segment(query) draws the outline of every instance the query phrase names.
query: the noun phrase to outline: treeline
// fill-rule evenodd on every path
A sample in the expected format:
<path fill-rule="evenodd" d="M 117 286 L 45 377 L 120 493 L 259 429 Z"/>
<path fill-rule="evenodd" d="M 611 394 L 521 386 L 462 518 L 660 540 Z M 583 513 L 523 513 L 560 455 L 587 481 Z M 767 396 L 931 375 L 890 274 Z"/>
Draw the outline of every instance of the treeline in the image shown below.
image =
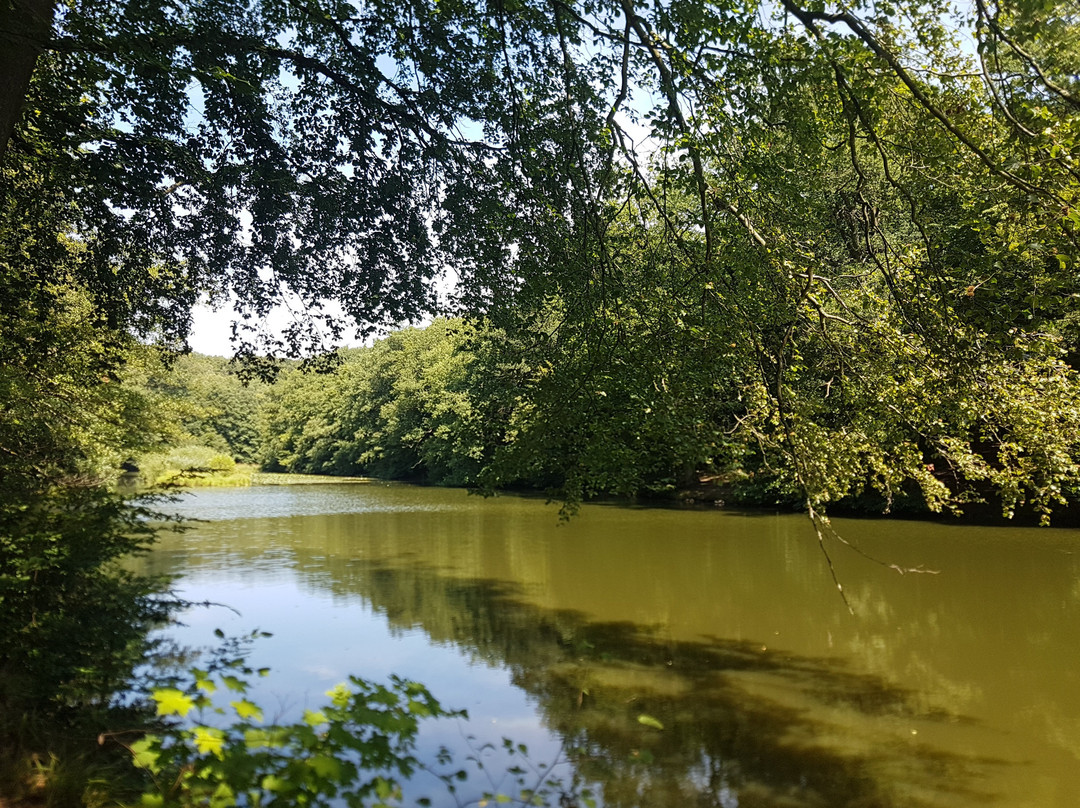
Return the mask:
<path fill-rule="evenodd" d="M 593 496 L 710 498 L 743 505 L 801 505 L 803 493 L 798 475 L 772 461 L 770 446 L 751 432 L 732 428 L 755 402 L 746 398 L 750 386 L 735 373 L 713 342 L 667 336 L 669 351 L 657 351 L 658 337 L 643 319 L 608 358 L 606 371 L 598 373 L 588 352 L 572 345 L 528 345 L 498 329 L 458 319 L 438 318 L 426 327 L 401 329 L 367 347 L 342 350 L 315 370 L 284 362 L 272 383 L 253 377 L 241 362 L 190 354 L 165 360 L 154 351 L 137 363 L 125 384 L 132 397 L 155 414 L 156 447 L 136 457 L 146 482 L 160 481 L 163 469 L 231 472 L 234 462 L 271 472 L 373 477 L 492 491 L 509 488 L 542 490 L 571 508 Z M 935 507 L 925 491 L 957 484 L 957 469 L 935 467 L 917 454 L 905 462 L 924 478 L 921 484 L 900 482 L 883 497 L 876 468 L 864 467 L 849 478 L 838 507 L 872 512 L 924 512 Z M 878 401 L 854 401 L 848 392 L 823 398 L 817 417 L 832 422 L 851 417 L 851 408 L 888 407 L 889 380 L 882 380 Z M 1062 414 L 1051 408 L 1036 420 L 1014 386 L 1011 411 L 1029 413 L 1013 427 L 1042 433 Z M 815 445 L 813 458 L 829 474 L 851 461 L 842 446 Z M 939 429 L 959 429 L 967 415 L 961 407 L 951 411 L 944 398 L 935 408 Z M 983 485 L 989 516 L 1003 509 L 1001 497 Z M 985 396 L 1009 380 L 989 377 L 980 388 Z M 544 352 L 562 352 L 558 369 L 542 359 Z M 1076 491 L 1066 485 L 1057 490 L 1064 501 L 1076 501 Z M 1044 392 L 1058 394 L 1052 377 L 1043 377 Z M 970 483 L 978 483 L 978 469 L 969 469 Z M 972 508 L 980 488 L 967 501 Z"/>
<path fill-rule="evenodd" d="M 366 476 L 439 485 L 500 487 L 511 484 L 548 487 L 559 484 L 558 458 L 551 456 L 552 463 L 509 472 L 507 448 L 529 433 L 535 420 L 522 400 L 521 385 L 530 372 L 523 364 L 510 364 L 503 337 L 457 319 L 438 318 L 426 327 L 401 329 L 367 347 L 346 349 L 323 361 L 317 371 L 288 361 L 278 366 L 271 383 L 251 374 L 243 363 L 195 354 L 173 357 L 155 352 L 125 383 L 159 414 L 159 444 L 154 451 L 133 458 L 138 466 L 159 470 L 161 457 L 206 458 L 210 452 L 225 453 L 236 463 L 254 464 L 264 471 L 350 476 Z"/>
<path fill-rule="evenodd" d="M 243 365 L 225 359 L 195 355 L 179 356 L 133 376 L 127 381 L 159 415 L 160 447 L 135 459 L 153 477 L 165 455 L 202 464 L 212 454 L 224 453 L 235 462 L 255 464 L 264 471 L 371 477 L 492 490 L 517 486 L 545 490 L 571 503 L 596 495 L 655 494 L 697 484 L 700 477 L 722 477 L 744 499 L 783 495 L 779 488 L 766 494 L 750 447 L 736 447 L 707 425 L 709 400 L 717 401 L 714 387 L 663 388 L 647 378 L 609 379 L 604 390 L 585 379 L 564 389 L 563 406 L 540 409 L 530 397 L 550 383 L 551 367 L 526 363 L 527 350 L 501 332 L 457 319 L 438 318 L 426 327 L 401 329 L 367 347 L 342 350 L 319 371 L 286 362 L 271 384 L 258 379 L 242 381 Z"/>
<path fill-rule="evenodd" d="M 270 390 L 260 417 L 260 460 L 264 469 L 306 473 L 374 476 L 389 479 L 406 479 L 444 485 L 476 485 L 485 461 L 506 437 L 514 405 L 512 396 L 488 383 L 489 336 L 466 327 L 461 321 L 440 319 L 424 329 L 411 328 L 399 331 L 369 347 L 345 351 L 332 372 L 312 373 L 290 368 Z"/>

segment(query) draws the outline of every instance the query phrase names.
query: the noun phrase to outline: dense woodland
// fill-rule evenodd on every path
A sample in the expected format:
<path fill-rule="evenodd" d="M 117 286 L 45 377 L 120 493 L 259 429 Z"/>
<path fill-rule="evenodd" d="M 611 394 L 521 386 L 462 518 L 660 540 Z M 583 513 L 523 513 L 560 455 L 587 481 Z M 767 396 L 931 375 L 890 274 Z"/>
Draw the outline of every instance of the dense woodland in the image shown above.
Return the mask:
<path fill-rule="evenodd" d="M 702 458 L 692 439 L 702 431 L 701 416 L 688 403 L 632 436 L 640 451 L 620 455 L 633 465 L 590 475 L 588 487 L 568 444 L 557 449 L 559 437 L 521 393 L 521 383 L 534 372 L 520 357 L 512 357 L 504 333 L 472 326 L 461 320 L 439 318 L 426 327 L 399 330 L 367 347 L 343 350 L 316 372 L 288 362 L 270 382 L 249 378 L 242 365 L 221 358 L 190 355 L 164 361 L 150 353 L 124 384 L 156 414 L 160 445 L 155 451 L 131 456 L 143 486 L 169 479 L 179 483 L 205 484 L 220 481 L 206 472 L 230 472 L 237 462 L 269 472 L 357 476 L 467 487 L 486 493 L 509 487 L 546 491 L 573 504 L 584 494 L 666 495 L 697 484 L 699 476 L 723 478 L 739 501 L 797 502 L 795 490 L 782 490 L 773 476 L 741 457 Z M 549 447 L 541 451 L 532 445 L 542 441 Z"/>
<path fill-rule="evenodd" d="M 685 0 L 407 0 L 292 0 L 60 3 L 50 0 L 6 0 L 0 7 L 0 654 L 0 703 L 8 735 L 31 715 L 72 715 L 80 706 L 104 704 L 142 652 L 143 631 L 168 609 L 156 585 L 126 573 L 114 562 L 152 539 L 139 509 L 110 488 L 124 460 L 188 444 L 290 470 L 378 474 L 494 489 L 523 484 L 544 488 L 571 505 L 591 496 L 661 490 L 704 475 L 746 483 L 764 500 L 796 501 L 817 520 L 829 504 L 853 497 L 955 512 L 985 500 L 1009 516 L 1021 508 L 1047 521 L 1075 495 L 1080 474 L 1080 308 L 1080 17 L 1072 0 L 856 0 L 768 3 Z M 235 367 L 277 383 L 249 386 L 182 356 L 194 304 L 203 298 L 236 309 Z M 438 315 L 457 316 L 344 355 L 337 366 L 319 356 L 348 330 L 368 335 Z M 286 334 L 265 334 L 261 318 L 283 301 L 297 314 Z"/>

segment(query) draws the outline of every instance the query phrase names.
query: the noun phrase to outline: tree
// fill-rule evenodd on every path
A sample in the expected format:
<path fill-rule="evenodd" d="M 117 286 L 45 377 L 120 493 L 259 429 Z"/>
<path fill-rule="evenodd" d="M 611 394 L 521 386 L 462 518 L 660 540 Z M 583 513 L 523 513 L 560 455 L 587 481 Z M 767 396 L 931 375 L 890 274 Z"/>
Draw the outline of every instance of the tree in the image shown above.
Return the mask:
<path fill-rule="evenodd" d="M 188 329 L 190 307 L 201 294 L 223 302 L 232 296 L 244 317 L 258 318 L 284 298 L 302 313 L 283 343 L 262 342 L 242 323 L 238 333 L 241 354 L 272 346 L 295 354 L 341 332 L 342 324 L 320 310 L 331 298 L 362 326 L 395 324 L 433 311 L 432 279 L 449 266 L 466 276 L 504 254 L 509 243 L 496 225 L 508 212 L 497 196 L 512 166 L 502 132 L 527 123 L 504 109 L 500 73 L 506 58 L 530 67 L 538 80 L 555 58 L 547 12 L 508 11 L 469 4 L 393 3 L 334 4 L 303 0 L 267 0 L 244 10 L 225 2 L 195 2 L 164 6 L 124 0 L 112 3 L 56 6 L 49 36 L 13 34 L 13 53 L 42 51 L 5 160 L 37 168 L 70 203 L 68 227 L 84 242 L 88 257 L 82 279 L 107 323 L 179 344 Z M 559 89 L 538 84 L 529 90 L 537 102 Z M 14 26 L 20 11 L 13 5 L 3 28 Z"/>
<path fill-rule="evenodd" d="M 789 1 L 777 9 L 677 3 L 642 5 L 626 2 L 575 17 L 599 42 L 596 55 L 575 51 L 566 72 L 617 76 L 607 87 L 615 109 L 642 86 L 660 98 L 649 122 L 659 145 L 648 158 L 636 152 L 617 115 L 608 115 L 609 146 L 622 156 L 605 161 L 601 140 L 578 165 L 593 168 L 575 189 L 582 206 L 563 237 L 521 247 L 515 259 L 520 291 L 497 318 L 532 336 L 533 355 L 553 368 L 525 392 L 540 410 L 556 413 L 569 388 L 584 395 L 563 419 L 573 433 L 560 450 L 549 441 L 508 451 L 563 452 L 580 468 L 596 468 L 581 446 L 606 447 L 600 461 L 623 471 L 617 486 L 625 491 L 646 481 L 645 464 L 626 461 L 656 451 L 653 445 L 634 447 L 653 402 L 610 397 L 611 383 L 639 393 L 670 379 L 672 345 L 700 352 L 700 361 L 678 372 L 683 386 L 719 387 L 727 406 L 705 415 L 697 463 L 727 462 L 724 436 L 747 449 L 751 466 L 811 509 L 873 487 L 889 503 L 914 494 L 935 510 L 996 493 L 1008 513 L 1026 502 L 1045 515 L 1077 481 L 1075 345 L 1077 221 L 1075 49 L 1068 45 L 1041 62 L 1034 53 L 1030 17 L 1045 19 L 1048 37 L 1070 43 L 1077 21 L 1069 6 L 1058 3 L 979 5 L 971 24 L 984 67 L 960 43 L 965 27 L 949 28 L 936 4 L 904 3 L 905 27 L 895 7 L 840 3 L 806 8 Z"/>
<path fill-rule="evenodd" d="M 297 472 L 364 475 L 448 485 L 476 485 L 485 461 L 489 460 L 507 428 L 512 409 L 506 390 L 484 383 L 493 370 L 487 361 L 494 336 L 466 326 L 462 321 L 439 318 L 424 329 L 409 328 L 394 333 L 370 347 L 346 351 L 333 372 L 315 375 L 295 369 L 283 375 L 271 391 L 263 413 L 263 466 Z"/>
<path fill-rule="evenodd" d="M 258 451 L 258 411 L 267 388 L 256 379 L 242 380 L 239 376 L 239 369 L 224 358 L 192 354 L 176 357 L 166 356 L 164 361 L 155 351 L 147 351 L 142 372 L 136 376 L 130 366 L 125 381 L 141 391 L 151 401 L 150 405 L 162 423 L 175 422 L 168 442 L 177 445 L 183 443 L 196 444 L 212 448 L 242 462 L 253 462 Z"/>

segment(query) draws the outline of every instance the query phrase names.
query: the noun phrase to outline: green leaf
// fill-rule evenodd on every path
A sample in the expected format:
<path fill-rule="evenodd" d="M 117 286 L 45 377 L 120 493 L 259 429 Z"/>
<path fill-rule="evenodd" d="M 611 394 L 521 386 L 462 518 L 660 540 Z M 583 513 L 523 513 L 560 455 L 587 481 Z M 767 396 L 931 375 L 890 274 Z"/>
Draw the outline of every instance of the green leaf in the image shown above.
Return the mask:
<path fill-rule="evenodd" d="M 200 726 L 193 729 L 192 739 L 197 751 L 201 754 L 211 753 L 221 758 L 224 742 L 224 732 L 215 728 Z"/>
<path fill-rule="evenodd" d="M 659 730 L 663 730 L 664 728 L 663 724 L 655 718 L 646 714 L 642 714 L 638 716 L 637 721 L 641 724 L 645 726 Z"/>
<path fill-rule="evenodd" d="M 377 777 L 374 782 L 375 790 L 377 796 L 380 800 L 384 801 L 397 794 L 397 786 L 393 782 L 382 777 Z"/>
<path fill-rule="evenodd" d="M 328 723 L 328 719 L 326 715 L 323 711 L 304 710 L 303 721 L 311 727 L 316 727 Z"/>
<path fill-rule="evenodd" d="M 430 717 L 432 713 L 431 709 L 424 703 L 411 698 L 408 702 L 408 708 L 409 712 L 420 717 Z"/>
<path fill-rule="evenodd" d="M 246 748 L 251 749 L 255 749 L 280 745 L 275 743 L 274 735 L 271 731 L 261 728 L 252 728 L 244 732 L 244 740 Z"/>
<path fill-rule="evenodd" d="M 345 683 L 340 683 L 330 690 L 326 691 L 325 695 L 330 698 L 333 705 L 342 708 L 347 705 L 351 696 L 351 692 Z"/>
<path fill-rule="evenodd" d="M 195 705 L 195 701 L 183 692 L 174 688 L 164 688 L 153 691 L 152 697 L 157 704 L 157 716 L 164 716 L 178 715 L 184 718 Z"/>
<path fill-rule="evenodd" d="M 227 674 L 226 676 L 222 677 L 222 681 L 229 690 L 240 693 L 246 693 L 247 687 L 246 683 L 236 677 Z"/>
<path fill-rule="evenodd" d="M 235 792 L 232 789 L 226 782 L 220 782 L 211 797 L 210 802 L 210 808 L 232 808 L 237 805 Z"/>
<path fill-rule="evenodd" d="M 133 754 L 133 762 L 135 766 L 153 771 L 157 771 L 157 762 L 160 756 L 160 750 L 155 748 L 159 740 L 154 736 L 147 736 L 130 745 L 130 749 Z"/>
<path fill-rule="evenodd" d="M 310 758 L 306 761 L 308 766 L 312 768 L 319 777 L 334 780 L 340 780 L 342 768 L 340 761 L 330 756 L 321 755 Z"/>
<path fill-rule="evenodd" d="M 241 700 L 230 702 L 230 706 L 232 706 L 239 717 L 244 720 L 251 718 L 261 722 L 263 719 L 263 710 L 255 704 L 246 699 Z"/>
<path fill-rule="evenodd" d="M 261 786 L 263 790 L 272 793 L 280 792 L 287 790 L 288 783 L 280 777 L 271 774 L 264 777 L 261 781 Z"/>

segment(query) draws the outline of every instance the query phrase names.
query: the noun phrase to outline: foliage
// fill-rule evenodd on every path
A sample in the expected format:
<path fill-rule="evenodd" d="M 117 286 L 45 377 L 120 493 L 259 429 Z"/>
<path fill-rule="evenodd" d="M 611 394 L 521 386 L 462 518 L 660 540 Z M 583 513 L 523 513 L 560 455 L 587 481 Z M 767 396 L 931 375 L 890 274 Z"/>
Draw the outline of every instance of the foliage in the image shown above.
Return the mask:
<path fill-rule="evenodd" d="M 342 325 L 321 310 L 328 299 L 335 299 L 361 324 L 393 325 L 431 311 L 435 299 L 429 282 L 446 268 L 471 263 L 474 257 L 455 248 L 469 238 L 482 243 L 485 228 L 501 209 L 447 205 L 448 198 L 474 198 L 486 185 L 488 145 L 461 137 L 459 123 L 483 120 L 501 106 L 495 61 L 505 43 L 490 29 L 487 8 L 465 4 L 441 6 L 427 2 L 345 4 L 265 0 L 243 7 L 217 1 L 161 6 L 118 0 L 108 3 L 49 4 L 54 21 L 45 41 L 13 37 L 11 48 L 43 50 L 5 160 L 23 159 L 46 175 L 49 189 L 69 197 L 72 228 L 84 243 L 88 260 L 79 279 L 93 291 L 95 307 L 108 322 L 177 344 L 190 326 L 189 308 L 202 293 L 222 303 L 233 296 L 245 317 L 238 330 L 242 353 L 270 345 L 295 354 L 319 344 L 324 333 L 340 336 Z M 254 321 L 283 299 L 301 314 L 285 340 L 260 342 Z"/>
<path fill-rule="evenodd" d="M 119 371 L 132 345 L 123 333 L 111 332 L 97 323 L 88 292 L 74 281 L 75 268 L 84 258 L 81 246 L 50 227 L 63 228 L 63 222 L 38 222 L 37 229 L 22 225 L 26 210 L 12 203 L 0 213 L 0 403 L 0 486 L 9 493 L 31 491 L 57 476 L 92 473 L 153 442 L 155 433 L 148 419 L 145 401 L 137 390 L 119 385 Z M 32 196 L 41 190 L 31 177 L 9 172 L 7 176 Z M 46 199 L 37 199 L 37 206 L 47 208 Z"/>
<path fill-rule="evenodd" d="M 0 705 L 6 731 L 27 714 L 67 716 L 85 707 L 104 707 L 130 677 L 132 668 L 146 653 L 146 631 L 166 617 L 170 603 L 160 596 L 162 581 L 128 572 L 117 563 L 120 558 L 146 550 L 155 532 L 147 522 L 152 513 L 146 504 L 137 506 L 96 486 L 63 486 L 34 502 L 23 501 L 0 510 L 0 625 L 4 639 L 0 646 Z"/>
<path fill-rule="evenodd" d="M 799 498 L 814 508 L 873 488 L 886 504 L 906 496 L 939 510 L 994 495 L 1007 513 L 1028 505 L 1046 517 L 1078 481 L 1073 363 L 1078 353 L 1074 152 L 1078 133 L 1076 13 L 1061 0 L 980 0 L 968 11 L 946 2 L 783 4 L 582 1 L 568 4 L 297 3 L 262 0 L 248 8 L 201 2 L 156 9 L 122 3 L 67 6 L 55 19 L 6 160 L 9 210 L 29 196 L 19 183 L 33 176 L 45 204 L 33 218 L 77 237 L 81 256 L 69 273 L 102 323 L 170 341 L 183 337 L 196 296 L 236 297 L 242 312 L 258 317 L 285 296 L 309 312 L 279 347 L 296 355 L 320 326 L 338 331 L 321 306 L 334 297 L 361 323 L 388 325 L 433 310 L 432 278 L 448 267 L 460 279 L 454 302 L 509 339 L 495 366 L 493 439 L 451 400 L 433 401 L 402 383 L 398 408 L 353 369 L 363 405 L 320 391 L 317 410 L 342 414 L 275 431 L 268 459 L 287 467 L 377 473 L 499 485 L 541 479 L 572 501 L 596 492 L 668 487 L 702 472 L 751 475 L 779 497 Z M 456 448 L 439 430 L 451 424 L 474 430 Z"/>
<path fill-rule="evenodd" d="M 266 387 L 259 379 L 241 379 L 234 365 L 222 358 L 192 354 L 175 356 L 148 351 L 149 356 L 137 378 L 130 374 L 131 379 L 153 403 L 154 410 L 164 420 L 171 423 L 173 432 L 168 442 L 174 446 L 186 444 L 209 446 L 241 462 L 252 462 L 258 450 L 258 412 Z"/>
<path fill-rule="evenodd" d="M 92 742 L 104 722 L 137 720 L 136 711 L 112 702 L 148 649 L 146 632 L 169 613 L 162 580 L 132 573 L 121 564 L 129 554 L 145 551 L 153 539 L 152 501 L 130 502 L 109 490 L 118 464 L 126 457 L 156 445 L 162 437 L 144 391 L 123 381 L 123 367 L 135 355 L 131 335 L 104 322 L 87 283 L 87 247 L 70 228 L 70 199 L 57 189 L 47 171 L 18 155 L 8 154 L 0 171 L 0 461 L 0 747 L 0 794 L 17 802 L 28 792 L 52 805 L 69 805 L 95 791 L 91 781 L 115 763 Z"/>
<path fill-rule="evenodd" d="M 337 798 L 351 804 L 383 805 L 400 796 L 400 786 L 391 778 L 409 775 L 418 763 L 411 754 L 420 718 L 448 715 L 421 685 L 394 678 L 388 687 L 353 678 L 326 693 L 331 701 L 318 711 L 306 710 L 303 722 L 285 726 L 262 724 L 262 710 L 244 697 L 245 683 L 233 675 L 225 674 L 218 683 L 206 671 L 195 670 L 195 693 L 163 688 L 153 693 L 161 716 L 186 716 L 191 709 L 210 706 L 207 694 L 220 684 L 237 693 L 230 705 L 238 720 L 225 729 L 198 723 L 174 733 L 169 739 L 150 736 L 132 745 L 135 763 L 149 772 L 158 788 L 143 797 L 142 805 L 154 805 L 330 805 Z"/>
<path fill-rule="evenodd" d="M 571 47 L 565 73 L 610 77 L 602 87 L 616 110 L 644 86 L 659 100 L 646 116 L 656 149 L 644 156 L 614 112 L 606 120 L 609 138 L 582 142 L 565 234 L 551 229 L 545 242 L 522 242 L 514 262 L 515 294 L 498 301 L 488 314 L 510 334 L 532 373 L 520 394 L 543 424 L 508 449 L 503 459 L 512 470 L 556 457 L 566 466 L 562 495 L 573 501 L 598 490 L 635 491 L 657 473 L 652 463 L 666 454 L 698 471 L 747 470 L 784 497 L 798 497 L 814 508 L 873 488 L 886 504 L 913 495 L 935 511 L 993 495 L 1007 514 L 1026 504 L 1046 518 L 1077 482 L 1075 331 L 1077 236 L 1073 207 L 1078 181 L 1073 162 L 1077 128 L 1075 48 L 1064 46 L 1042 64 L 1024 47 L 1035 38 L 1025 15 L 1046 15 L 1049 37 L 1068 39 L 1077 22 L 1065 3 L 977 5 L 974 27 L 983 66 L 968 56 L 936 4 L 907 3 L 900 9 L 866 5 L 751 7 L 721 3 L 602 6 L 574 22 L 596 32 L 596 48 Z M 566 124 L 588 130 L 588 111 L 574 111 Z"/>
<path fill-rule="evenodd" d="M 548 487 L 571 504 L 596 493 L 668 489 L 706 473 L 748 481 L 757 497 L 802 501 L 811 510 L 873 490 L 887 507 L 905 498 L 939 511 L 993 498 L 1007 515 L 1028 507 L 1045 519 L 1080 488 L 1079 210 L 1080 68 L 1075 4 L 1062 0 L 977 0 L 970 9 L 941 0 L 894 3 L 581 0 L 545 3 L 253 1 L 19 3 L 0 9 L 0 59 L 37 69 L 0 90 L 0 449 L 0 573 L 6 706 L 16 715 L 101 701 L 137 653 L 140 633 L 160 611 L 152 582 L 122 573 L 115 562 L 149 540 L 141 516 L 102 487 L 119 460 L 167 445 L 207 445 L 207 467 L 253 456 L 258 395 L 207 359 L 183 359 L 164 372 L 133 346 L 135 337 L 178 349 L 199 297 L 238 304 L 237 352 L 252 358 L 269 348 L 298 358 L 344 327 L 325 307 L 333 299 L 367 334 L 435 311 L 434 279 L 449 271 L 460 281 L 451 301 L 474 325 L 440 320 L 347 355 L 332 375 L 287 374 L 263 410 L 263 456 L 268 466 L 478 485 L 486 489 L 526 482 Z M 284 299 L 304 311 L 280 341 L 250 324 Z M 12 20 L 30 8 L 38 27 Z"/>
<path fill-rule="evenodd" d="M 64 232 L 63 200 L 49 195 L 33 171 L 16 171 L 6 163 L 4 180 L 30 200 L 30 210 L 16 208 L 9 196 L 0 212 L 0 505 L 0 697 L 5 732 L 27 714 L 64 712 L 82 705 L 105 703 L 143 650 L 140 641 L 150 623 L 161 617 L 164 608 L 154 596 L 162 583 L 128 573 L 118 566 L 118 559 L 147 547 L 153 535 L 147 524 L 148 506 L 128 504 L 101 484 L 124 455 L 152 444 L 156 435 L 146 401 L 137 389 L 121 384 L 119 370 L 131 349 L 130 338 L 97 322 L 89 292 L 74 281 L 86 256 L 81 244 Z M 22 220 L 29 213 L 34 227 Z"/>
<path fill-rule="evenodd" d="M 438 319 L 426 328 L 400 330 L 370 347 L 345 352 L 340 365 L 328 374 L 288 373 L 274 389 L 264 415 L 264 466 L 297 472 L 370 475 L 393 479 L 412 479 L 457 486 L 472 483 L 498 434 L 499 423 L 491 418 L 494 405 L 480 379 L 487 373 L 478 353 L 468 347 L 489 338 L 457 321 Z"/>
<path fill-rule="evenodd" d="M 222 453 L 213 447 L 187 444 L 170 448 L 164 451 L 146 454 L 138 457 L 138 484 L 145 487 L 183 485 L 215 486 L 236 485 L 250 485 L 252 466 L 239 466 L 229 454 Z"/>
<path fill-rule="evenodd" d="M 386 685 L 352 677 L 325 693 L 330 702 L 317 709 L 305 709 L 302 720 L 293 724 L 265 723 L 263 710 L 248 698 L 251 677 L 257 673 L 247 665 L 240 642 L 233 638 L 216 651 L 205 668 L 191 668 L 185 678 L 154 689 L 152 695 L 159 716 L 173 723 L 127 746 L 135 766 L 144 771 L 153 786 L 142 795 L 141 806 L 288 806 L 299 805 L 326 806 L 342 804 L 375 807 L 402 804 L 404 787 L 417 772 L 424 770 L 461 805 L 457 790 L 470 777 L 465 769 L 453 767 L 453 756 L 443 748 L 431 764 L 420 761 L 414 754 L 422 721 L 467 717 L 465 712 L 446 710 L 423 685 L 392 676 Z M 563 783 L 542 764 L 538 781 L 528 784 L 525 769 L 515 763 L 509 768 L 517 787 L 512 794 L 503 789 L 483 793 L 478 804 L 549 805 L 563 793 Z M 503 738 L 503 749 L 508 758 L 528 763 L 528 748 Z M 485 746 L 473 750 L 468 761 L 482 771 Z M 580 792 L 586 806 L 594 804 L 587 790 Z M 429 806 L 433 800 L 420 796 L 415 803 Z"/>

